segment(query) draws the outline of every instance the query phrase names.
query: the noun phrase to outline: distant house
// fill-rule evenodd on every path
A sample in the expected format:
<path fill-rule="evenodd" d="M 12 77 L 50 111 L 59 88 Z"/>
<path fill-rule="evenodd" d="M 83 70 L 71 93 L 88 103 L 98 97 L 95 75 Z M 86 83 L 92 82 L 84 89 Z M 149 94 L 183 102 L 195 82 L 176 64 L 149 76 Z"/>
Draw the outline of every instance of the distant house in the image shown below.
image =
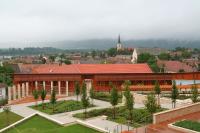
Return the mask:
<path fill-rule="evenodd" d="M 0 84 L 0 100 L 3 99 L 7 98 L 6 97 L 6 85 L 1 83 Z"/>
<path fill-rule="evenodd" d="M 157 63 L 158 66 L 164 70 L 164 72 L 170 73 L 181 72 L 192 72 L 197 71 L 197 69 L 190 66 L 185 63 L 183 63 L 179 61 L 163 61 L 159 60 Z"/>

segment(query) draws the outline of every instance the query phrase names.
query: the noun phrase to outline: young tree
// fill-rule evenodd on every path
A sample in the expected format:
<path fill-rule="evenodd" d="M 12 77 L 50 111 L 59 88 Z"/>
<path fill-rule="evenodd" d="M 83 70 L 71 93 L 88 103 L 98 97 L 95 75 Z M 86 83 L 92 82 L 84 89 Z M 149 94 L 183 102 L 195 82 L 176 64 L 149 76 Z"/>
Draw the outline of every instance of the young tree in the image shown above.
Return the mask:
<path fill-rule="evenodd" d="M 78 103 L 78 99 L 80 94 L 80 89 L 79 82 L 75 82 L 75 93 L 77 97 L 77 101 Z"/>
<path fill-rule="evenodd" d="M 92 101 L 92 106 L 93 104 L 93 100 L 95 97 L 95 90 L 93 84 L 90 90 L 90 97 Z"/>
<path fill-rule="evenodd" d="M 116 88 L 113 84 L 112 86 L 111 95 L 111 101 L 110 102 L 113 107 L 113 118 L 115 119 L 116 114 L 115 107 L 118 103 L 118 98 L 119 98 L 117 89 Z"/>
<path fill-rule="evenodd" d="M 130 88 L 131 82 L 128 80 L 127 80 L 123 83 L 124 91 L 124 95 L 126 98 L 126 100 L 129 95 L 130 93 Z"/>
<path fill-rule="evenodd" d="M 90 103 L 89 102 L 89 98 L 87 96 L 86 85 L 83 81 L 82 88 L 82 99 L 81 97 L 82 104 L 85 110 L 84 114 L 85 112 L 85 119 L 87 115 L 87 108 L 89 107 Z"/>
<path fill-rule="evenodd" d="M 127 108 L 127 110 L 129 111 L 129 120 L 132 122 L 133 121 L 133 106 L 134 106 L 134 98 L 133 95 L 130 93 L 129 94 L 127 93 L 128 94 L 126 98 L 126 108 Z M 130 91 L 129 91 L 130 92 Z"/>
<path fill-rule="evenodd" d="M 176 100 L 179 94 L 176 84 L 176 83 L 174 80 L 173 82 L 171 95 L 172 103 L 172 108 L 175 108 L 176 106 Z"/>
<path fill-rule="evenodd" d="M 158 106 L 156 102 L 156 99 L 154 94 L 152 93 L 150 94 L 148 94 L 147 98 L 144 102 L 146 108 L 151 114 L 155 113 Z"/>
<path fill-rule="evenodd" d="M 129 80 L 126 80 L 123 85 L 124 87 L 124 91 L 125 89 L 124 95 L 126 99 L 126 104 L 125 102 L 126 107 L 129 112 L 129 119 L 132 123 L 133 117 L 133 110 L 134 102 L 134 98 L 130 91 L 130 87 L 131 83 Z"/>
<path fill-rule="evenodd" d="M 47 92 L 44 88 L 41 90 L 41 95 L 42 105 L 43 111 L 44 109 L 44 101 L 46 97 Z"/>
<path fill-rule="evenodd" d="M 160 99 L 161 89 L 158 81 L 155 82 L 155 85 L 154 90 L 156 95 L 157 93 L 157 103 L 160 108 Z"/>
<path fill-rule="evenodd" d="M 35 100 L 35 104 L 37 108 L 37 103 L 39 96 L 39 91 L 38 90 L 34 90 L 33 93 L 32 93 Z"/>
<path fill-rule="evenodd" d="M 198 90 L 196 85 L 194 81 L 194 85 L 192 85 L 191 93 L 192 93 L 191 99 L 193 103 L 196 103 L 198 100 Z"/>
<path fill-rule="evenodd" d="M 10 123 L 9 118 L 10 110 L 11 110 L 10 106 L 5 106 L 4 105 L 3 110 L 6 114 L 6 117 L 7 125 L 11 124 Z"/>
<path fill-rule="evenodd" d="M 57 101 L 56 97 L 56 93 L 54 88 L 51 93 L 51 97 L 50 102 L 53 106 L 52 110 L 53 108 L 53 114 L 55 110 L 56 99 Z"/>

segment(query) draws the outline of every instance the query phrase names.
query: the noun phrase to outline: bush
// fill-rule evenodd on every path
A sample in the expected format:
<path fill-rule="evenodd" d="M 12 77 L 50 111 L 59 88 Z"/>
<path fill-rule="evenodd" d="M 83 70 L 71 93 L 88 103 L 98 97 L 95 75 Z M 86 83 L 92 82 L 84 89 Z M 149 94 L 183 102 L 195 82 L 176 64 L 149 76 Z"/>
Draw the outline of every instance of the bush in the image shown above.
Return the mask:
<path fill-rule="evenodd" d="M 7 99 L 0 99 L 0 107 L 5 105 L 9 102 L 8 101 Z"/>

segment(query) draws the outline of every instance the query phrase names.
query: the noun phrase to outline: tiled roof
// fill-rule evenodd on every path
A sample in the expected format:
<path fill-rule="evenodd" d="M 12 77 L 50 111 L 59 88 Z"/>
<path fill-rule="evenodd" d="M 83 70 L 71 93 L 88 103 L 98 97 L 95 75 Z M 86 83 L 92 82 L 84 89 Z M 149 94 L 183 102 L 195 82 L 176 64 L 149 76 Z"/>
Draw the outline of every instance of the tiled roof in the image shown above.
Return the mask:
<path fill-rule="evenodd" d="M 51 73 L 64 73 L 71 74 L 69 73 L 86 74 L 90 74 L 107 73 L 152 73 L 152 71 L 148 65 L 146 64 L 80 64 L 66 65 L 62 65 L 52 64 L 34 65 L 29 65 L 23 64 L 25 65 L 21 65 L 21 73 L 44 73 L 42 74 Z"/>
<path fill-rule="evenodd" d="M 159 67 L 163 67 L 163 64 L 165 69 L 165 70 L 169 72 L 179 72 L 180 69 L 182 69 L 186 72 L 190 72 L 197 71 L 195 69 L 188 65 L 179 61 L 158 61 L 157 63 Z"/>

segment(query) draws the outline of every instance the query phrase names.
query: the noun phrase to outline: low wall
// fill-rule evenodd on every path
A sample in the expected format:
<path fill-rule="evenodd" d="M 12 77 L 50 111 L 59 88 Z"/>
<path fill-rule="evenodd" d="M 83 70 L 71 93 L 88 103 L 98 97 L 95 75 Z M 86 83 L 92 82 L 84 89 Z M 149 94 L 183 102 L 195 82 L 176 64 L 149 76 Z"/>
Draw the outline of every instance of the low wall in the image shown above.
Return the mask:
<path fill-rule="evenodd" d="M 165 111 L 158 113 L 153 114 L 153 123 L 155 124 L 160 123 L 165 121 L 170 120 L 174 118 L 175 118 L 185 115 L 193 113 L 198 112 L 200 111 L 200 103 L 196 103 L 194 104 L 193 104 L 186 106 L 178 108 Z"/>

